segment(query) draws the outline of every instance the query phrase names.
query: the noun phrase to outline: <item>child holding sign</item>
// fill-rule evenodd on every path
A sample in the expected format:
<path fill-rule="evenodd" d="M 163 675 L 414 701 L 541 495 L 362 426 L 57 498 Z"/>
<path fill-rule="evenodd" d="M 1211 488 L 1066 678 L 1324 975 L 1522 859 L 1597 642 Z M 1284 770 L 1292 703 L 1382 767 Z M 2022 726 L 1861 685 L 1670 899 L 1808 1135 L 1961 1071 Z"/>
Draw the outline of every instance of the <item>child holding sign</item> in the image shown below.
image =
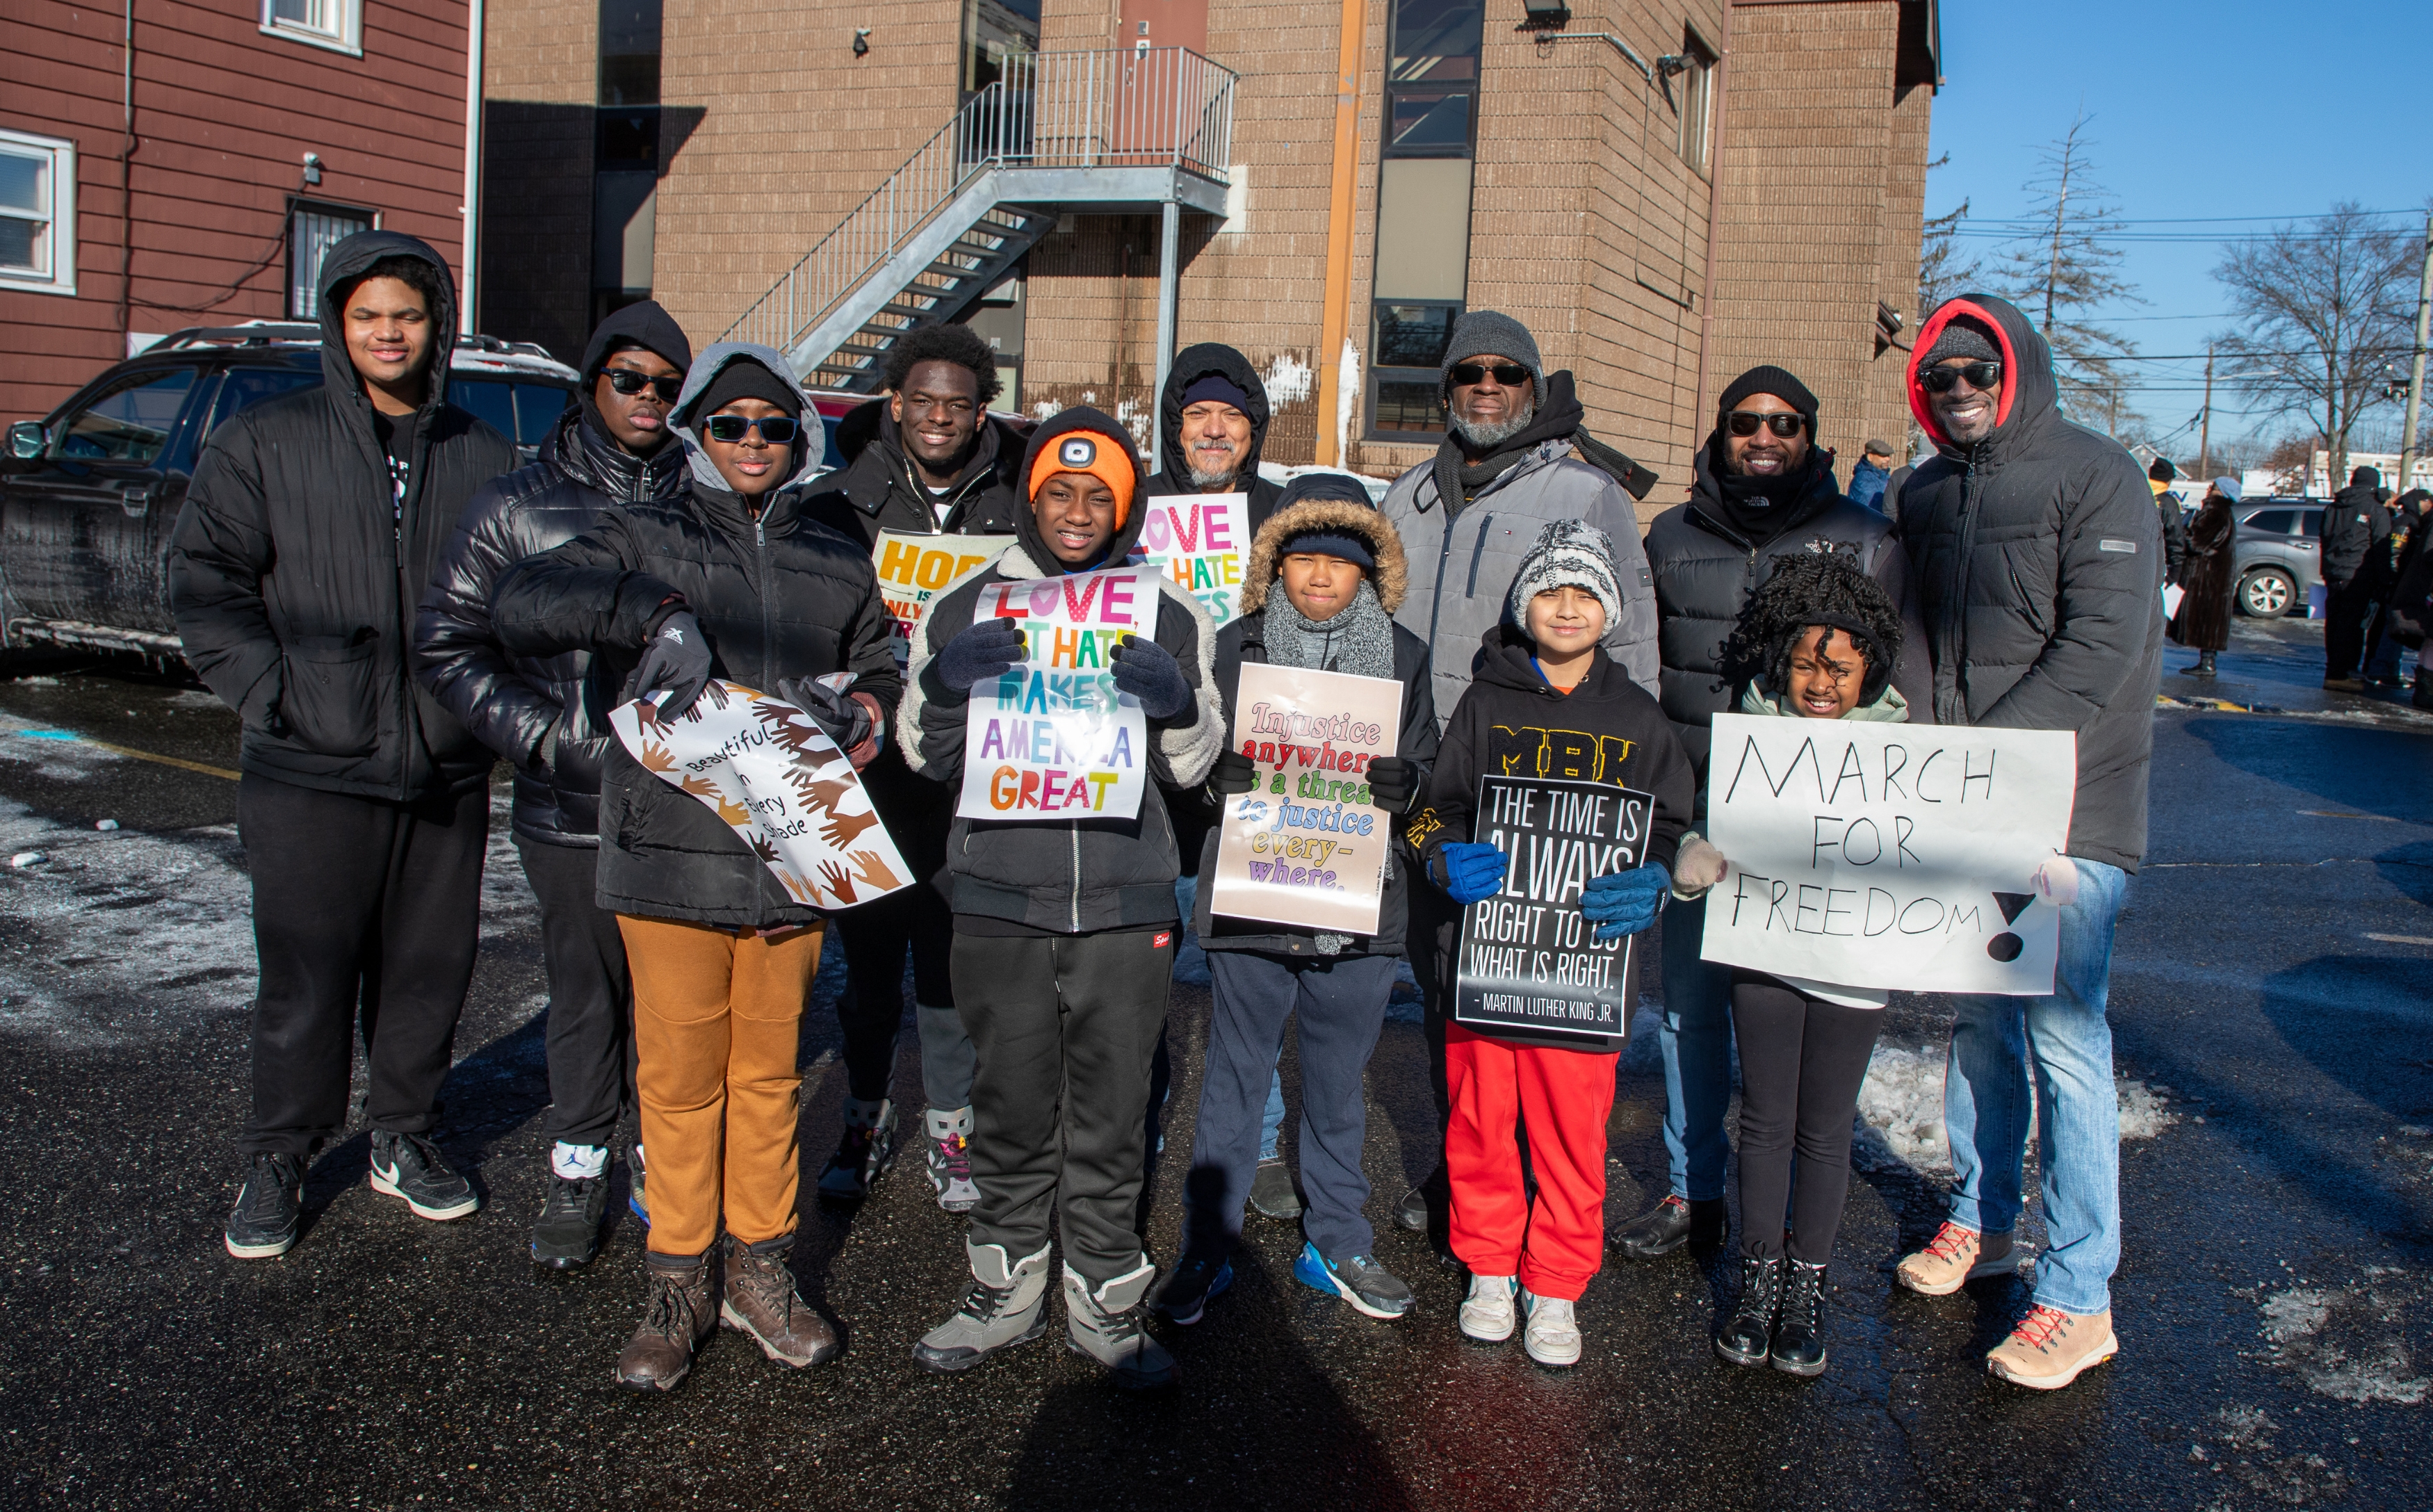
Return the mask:
<path fill-rule="evenodd" d="M 1097 810 L 1086 784 L 1058 782 L 1059 807 L 1010 804 L 1003 818 L 955 817 L 946 844 L 954 924 L 951 973 L 958 1009 L 974 1045 L 972 1176 L 978 1192 L 966 1241 L 973 1280 L 959 1309 L 915 1348 L 925 1368 L 956 1371 L 1044 1332 L 1051 1207 L 1061 1215 L 1068 1341 L 1135 1388 L 1171 1381 L 1172 1358 L 1141 1330 L 1141 1309 L 1155 1275 L 1134 1227 L 1151 1060 L 1165 1023 L 1178 920 L 1174 891 L 1180 858 L 1160 787 L 1202 782 L 1224 736 L 1210 672 L 1214 636 L 1205 611 L 1182 587 L 1145 570 L 1118 602 L 1113 576 L 1082 576 L 1122 561 L 1140 530 L 1140 462 L 1122 425 L 1097 410 L 1076 406 L 1039 427 L 1023 462 L 1029 505 L 999 559 L 931 604 L 914 638 L 898 736 L 908 760 L 926 777 L 963 784 L 976 688 L 1028 689 L 1046 677 L 1097 688 L 1099 644 L 1108 645 L 1112 683 L 1146 721 L 1146 750 L 1123 749 L 1148 770 L 1132 816 Z M 1090 669 L 1005 676 L 1026 662 L 1025 605 L 1071 620 L 1053 627 L 1059 662 L 1087 647 Z M 968 759 L 1012 772 L 981 743 Z"/>
<path fill-rule="evenodd" d="M 1824 1276 L 1846 1197 L 1853 1117 L 1886 1000 L 1885 992 L 1734 969 L 1731 1003 L 1744 1090 L 1738 1148 L 1744 1285 L 1738 1307 L 1716 1339 L 1716 1352 L 1730 1363 L 1814 1377 L 1827 1367 L 1822 1333 Z M 1751 596 L 1727 647 L 1727 664 L 1752 674 L 1737 708 L 1740 714 L 1872 722 L 1906 722 L 1907 702 L 1889 683 L 1903 648 L 1900 617 L 1890 596 L 1847 552 L 1823 552 L 1792 556 Z M 1681 844 L 1674 893 L 1687 901 L 1722 881 L 1728 863 L 1694 833 Z M 1791 1232 L 1784 1234 L 1786 1204 L 1793 1210 Z"/>
<path fill-rule="evenodd" d="M 1662 909 L 1676 844 L 1692 813 L 1693 770 L 1659 705 L 1599 645 L 1624 605 L 1609 536 L 1575 519 L 1549 523 L 1517 573 L 1504 622 L 1487 632 L 1471 685 L 1447 725 L 1425 805 L 1406 828 L 1434 882 L 1464 909 L 1504 892 L 1508 859 L 1496 846 L 1472 842 L 1480 776 L 1551 778 L 1634 789 L 1656 799 L 1642 866 L 1589 879 L 1578 901 L 1599 940 L 1642 932 Z M 1524 1351 L 1541 1366 L 1572 1366 L 1582 1352 L 1574 1304 L 1602 1265 L 1607 1125 L 1613 1099 L 1621 1038 L 1454 1024 L 1446 1025 L 1446 1074 L 1451 1107 L 1444 1157 L 1452 1194 L 1451 1247 L 1472 1275 L 1459 1327 L 1472 1340 L 1502 1342 L 1525 1315 Z M 1453 981 L 1458 921 L 1435 943 L 1444 981 Z M 1536 1200 L 1527 1194 L 1515 1123 L 1525 1127 Z"/>

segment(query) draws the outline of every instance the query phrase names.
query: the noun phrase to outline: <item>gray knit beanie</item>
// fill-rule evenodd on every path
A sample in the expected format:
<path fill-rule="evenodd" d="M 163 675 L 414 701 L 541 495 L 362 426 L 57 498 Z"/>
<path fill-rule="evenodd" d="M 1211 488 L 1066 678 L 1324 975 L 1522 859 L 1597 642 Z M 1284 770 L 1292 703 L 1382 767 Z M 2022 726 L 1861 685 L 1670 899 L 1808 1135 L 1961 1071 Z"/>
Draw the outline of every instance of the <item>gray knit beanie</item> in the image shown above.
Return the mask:
<path fill-rule="evenodd" d="M 1513 624 L 1526 632 L 1528 604 L 1538 594 L 1569 585 L 1590 591 L 1604 607 L 1608 628 L 1621 623 L 1622 601 L 1612 538 L 1606 531 L 1574 518 L 1550 521 L 1522 564 L 1510 589 L 1506 611 Z"/>
<path fill-rule="evenodd" d="M 2002 354 L 1992 331 L 1981 322 L 1969 316 L 1955 316 L 1947 324 L 1918 365 L 1921 371 L 1942 362 L 1955 358 L 1999 361 Z"/>
<path fill-rule="evenodd" d="M 1544 406 L 1546 384 L 1540 350 L 1528 330 L 1513 317 L 1490 311 L 1469 311 L 1457 319 L 1440 363 L 1440 393 L 1450 392 L 1452 366 L 1479 355 L 1500 356 L 1526 367 L 1533 378 L 1534 407 Z"/>

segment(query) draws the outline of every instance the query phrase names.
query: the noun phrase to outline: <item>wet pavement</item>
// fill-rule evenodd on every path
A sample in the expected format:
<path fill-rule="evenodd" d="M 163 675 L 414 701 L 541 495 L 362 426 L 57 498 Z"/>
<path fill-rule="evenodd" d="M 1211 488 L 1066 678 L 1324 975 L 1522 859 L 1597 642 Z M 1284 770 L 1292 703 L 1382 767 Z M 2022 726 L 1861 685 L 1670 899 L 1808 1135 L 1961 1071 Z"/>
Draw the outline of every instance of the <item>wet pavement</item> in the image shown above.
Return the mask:
<path fill-rule="evenodd" d="M 1460 1283 L 1418 1236 L 1387 1230 L 1379 1257 L 1418 1289 L 1414 1317 L 1374 1323 L 1293 1283 L 1294 1229 L 1253 1217 L 1234 1286 L 1195 1329 L 1160 1328 L 1185 1372 L 1175 1391 L 1129 1399 L 1049 1338 L 956 1379 L 919 1372 L 908 1351 L 959 1296 L 960 1235 L 908 1157 L 858 1213 L 806 1207 L 795 1268 L 850 1341 L 837 1365 L 791 1374 L 723 1334 L 677 1395 L 636 1400 L 608 1379 L 640 1296 L 636 1230 L 621 1222 L 599 1264 L 570 1278 L 536 1273 L 523 1250 L 544 1176 L 541 970 L 533 906 L 502 833 L 485 885 L 485 947 L 448 1088 L 443 1143 L 486 1191 L 478 1216 L 436 1226 L 367 1191 L 361 1131 L 315 1164 L 303 1242 L 281 1262 L 233 1262 L 218 1244 L 244 1097 L 251 950 L 231 780 L 233 721 L 206 695 L 176 684 L 64 662 L 0 685 L 0 1160 L 11 1197 L 0 1234 L 0 1504 L 28 1506 L 613 1506 L 2104 1507 L 2425 1506 L 2433 1423 L 2433 719 L 2394 701 L 2322 693 L 2318 627 L 2241 620 L 2212 685 L 2169 675 L 2157 722 L 2152 842 L 2120 928 L 2112 998 L 2124 1111 L 2124 1258 L 2114 1288 L 2121 1357 L 2056 1395 L 1990 1382 L 1980 1360 L 2028 1305 L 2023 1281 L 1923 1300 L 1892 1285 L 1892 1264 L 1933 1230 L 1945 1167 L 1938 1125 L 1943 1019 L 1931 999 L 1896 998 L 1864 1098 L 1861 1163 L 1834 1266 L 1829 1372 L 1812 1384 L 1718 1363 L 1709 1338 L 1731 1283 L 1727 1255 L 1610 1262 L 1581 1304 L 1587 1356 L 1568 1374 L 1462 1341 L 1452 1324 Z M 1432 1164 L 1435 1136 L 1421 1031 L 1405 1004 L 1370 1071 L 1373 1213 Z M 1646 1036 L 1627 1055 L 1613 1124 L 1609 1216 L 1627 1216 L 1661 1189 L 1660 1082 Z M 1173 994 L 1176 1084 L 1149 1223 L 1153 1253 L 1171 1260 L 1208 997 L 1187 981 Z M 805 1189 L 839 1131 L 835 960 L 806 1028 Z M 920 1090 L 910 1026 L 895 1087 L 910 1126 Z"/>

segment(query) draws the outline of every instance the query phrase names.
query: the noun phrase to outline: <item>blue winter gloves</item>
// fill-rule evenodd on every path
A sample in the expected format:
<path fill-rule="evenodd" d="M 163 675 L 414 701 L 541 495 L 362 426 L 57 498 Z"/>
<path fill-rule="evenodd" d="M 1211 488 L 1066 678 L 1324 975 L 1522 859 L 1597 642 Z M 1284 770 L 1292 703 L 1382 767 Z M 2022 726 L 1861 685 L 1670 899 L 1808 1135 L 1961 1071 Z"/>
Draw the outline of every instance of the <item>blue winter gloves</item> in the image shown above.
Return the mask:
<path fill-rule="evenodd" d="M 1019 627 L 1005 618 L 990 617 L 973 623 L 951 639 L 935 663 L 939 680 L 953 692 L 967 692 L 977 682 L 1002 675 L 1025 655 L 1025 637 Z"/>
<path fill-rule="evenodd" d="M 1495 893 L 1503 885 L 1507 862 L 1505 854 L 1495 846 L 1478 843 L 1448 842 L 1439 848 L 1437 858 L 1442 875 L 1441 885 L 1449 896 L 1465 908 Z"/>
<path fill-rule="evenodd" d="M 1591 879 L 1582 893 L 1581 909 L 1585 918 L 1598 926 L 1593 935 L 1600 940 L 1613 940 L 1647 929 L 1660 912 L 1671 886 L 1671 876 L 1662 865 L 1651 863 L 1627 872 L 1610 874 Z"/>
<path fill-rule="evenodd" d="M 1370 760 L 1367 769 L 1371 805 L 1389 813 L 1400 814 L 1406 810 L 1417 794 L 1419 773 L 1415 763 L 1402 757 L 1381 757 Z"/>
<path fill-rule="evenodd" d="M 660 717 L 678 718 L 690 709 L 711 678 L 712 652 L 694 616 L 681 609 L 665 619 L 645 648 L 631 683 L 636 698 L 664 689 L 668 695 L 657 705 Z"/>
<path fill-rule="evenodd" d="M 1192 690 L 1174 656 L 1151 639 L 1129 634 L 1109 654 L 1113 679 L 1119 690 L 1135 696 L 1148 719 L 1173 721 L 1191 705 Z"/>

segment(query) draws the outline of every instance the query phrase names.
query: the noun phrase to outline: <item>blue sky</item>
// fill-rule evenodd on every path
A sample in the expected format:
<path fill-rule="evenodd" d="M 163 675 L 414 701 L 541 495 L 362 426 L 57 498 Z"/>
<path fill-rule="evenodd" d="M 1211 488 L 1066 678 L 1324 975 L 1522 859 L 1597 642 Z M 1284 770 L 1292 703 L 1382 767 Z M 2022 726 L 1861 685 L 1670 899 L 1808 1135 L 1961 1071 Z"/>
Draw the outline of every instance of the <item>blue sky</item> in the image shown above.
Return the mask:
<path fill-rule="evenodd" d="M 2199 217 L 2308 216 L 2348 197 L 2370 209 L 2417 209 L 2433 196 L 2433 4 L 2424 0 L 2265 4 L 2253 0 L 1943 0 L 1944 89 L 1934 103 L 1931 156 L 1949 153 L 1949 164 L 1929 174 L 1928 214 L 1971 201 L 1971 220 L 2017 216 L 2029 208 L 2039 146 L 2063 133 L 2082 107 L 2092 117 L 2093 162 L 2125 220 L 2185 221 Z M 2121 272 L 2149 303 L 2110 313 L 2147 354 L 2203 352 L 2206 336 L 2225 328 L 2223 295 L 2209 274 L 2220 252 L 2213 238 L 2270 223 L 2136 226 L 2135 232 L 2193 239 L 2127 242 Z M 2134 402 L 2160 431 L 2172 430 L 2199 411 L 2203 361 L 2137 364 L 2150 388 Z M 2250 423 L 2231 411 L 2242 400 L 2217 391 L 2215 434 L 2241 433 Z M 1963 245 L 1995 262 L 2000 244 L 1971 239 Z"/>

